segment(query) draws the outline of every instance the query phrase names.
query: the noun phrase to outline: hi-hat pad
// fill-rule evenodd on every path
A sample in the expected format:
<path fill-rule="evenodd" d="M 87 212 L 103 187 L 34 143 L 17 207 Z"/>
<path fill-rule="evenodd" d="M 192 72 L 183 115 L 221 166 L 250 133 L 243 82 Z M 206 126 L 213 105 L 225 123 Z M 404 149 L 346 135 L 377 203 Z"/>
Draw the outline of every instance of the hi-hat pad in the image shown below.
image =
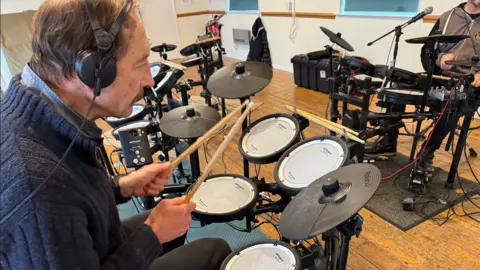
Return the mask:
<path fill-rule="evenodd" d="M 163 44 L 155 46 L 151 48 L 151 51 L 155 52 L 159 52 L 160 53 L 172 51 L 176 49 L 177 47 L 176 45 L 163 43 Z"/>
<path fill-rule="evenodd" d="M 169 136 L 182 139 L 189 139 L 201 137 L 204 134 L 218 122 L 220 121 L 221 117 L 219 113 L 215 109 L 205 106 L 200 106 L 194 107 L 186 106 L 184 107 L 177 108 L 165 114 L 160 121 L 160 127 L 162 131 Z"/>
<path fill-rule="evenodd" d="M 210 78 L 207 86 L 210 91 L 217 96 L 222 98 L 231 99 L 247 98 L 255 94 L 265 88 L 270 82 L 273 76 L 272 69 L 264 63 L 258 62 L 249 61 L 243 62 L 226 66 L 214 73 Z"/>
<path fill-rule="evenodd" d="M 407 43 L 414 44 L 422 44 L 439 42 L 440 43 L 457 43 L 463 40 L 463 39 L 470 38 L 470 36 L 466 35 L 446 35 L 437 34 L 429 36 L 428 36 L 409 39 L 406 40 Z"/>
<path fill-rule="evenodd" d="M 329 37 L 330 41 L 336 44 L 346 50 L 352 52 L 354 51 L 353 47 L 345 40 L 338 34 L 333 33 L 332 31 L 324 27 L 320 27 L 321 31 L 326 35 Z"/>
<path fill-rule="evenodd" d="M 309 239 L 325 232 L 339 225 L 355 215 L 372 197 L 380 184 L 381 178 L 381 174 L 377 167 L 370 164 L 354 164 L 339 169 L 325 175 L 314 182 L 304 189 L 291 201 L 282 214 L 279 225 L 281 234 L 286 238 L 290 240 L 302 240 Z"/>

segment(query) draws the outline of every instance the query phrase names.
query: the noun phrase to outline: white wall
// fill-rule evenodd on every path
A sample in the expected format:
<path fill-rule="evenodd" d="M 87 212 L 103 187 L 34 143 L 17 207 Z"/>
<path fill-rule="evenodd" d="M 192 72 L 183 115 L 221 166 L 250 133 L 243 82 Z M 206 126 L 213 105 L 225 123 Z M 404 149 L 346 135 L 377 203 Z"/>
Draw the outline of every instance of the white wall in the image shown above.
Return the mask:
<path fill-rule="evenodd" d="M 0 14 L 6 14 L 17 13 L 29 10 L 36 10 L 41 4 L 44 0 L 0 0 Z M 1 81 L 1 85 L 2 89 L 6 89 L 12 77 L 11 73 L 6 62 L 4 54 L 2 49 L 0 47 L 0 72 L 2 77 Z"/>
<path fill-rule="evenodd" d="M 19 13 L 20 12 L 28 10 L 37 10 L 41 4 L 45 1 L 43 0 L 1 0 L 0 3 L 0 8 L 1 14 Z"/>
<path fill-rule="evenodd" d="M 329 44 L 328 38 L 320 31 L 319 27 L 323 26 L 335 32 L 341 32 L 343 37 L 356 49 L 352 54 L 365 57 L 375 64 L 386 63 L 388 52 L 393 36 L 385 39 L 368 48 L 366 44 L 406 21 L 409 17 L 391 17 L 353 16 L 339 15 L 341 6 L 341 0 L 296 0 L 296 12 L 320 12 L 337 14 L 337 18 L 333 20 L 327 19 L 297 18 L 298 33 L 294 43 L 289 38 L 289 34 L 292 18 L 286 17 L 263 17 L 262 20 L 268 33 L 269 44 L 272 55 L 274 67 L 291 71 L 292 67 L 290 60 L 294 55 L 322 49 L 325 45 Z M 421 45 L 409 45 L 404 40 L 409 38 L 428 35 L 434 24 L 419 21 L 405 29 L 401 39 L 397 66 L 412 71 L 422 71 L 420 56 Z M 246 59 L 248 52 L 248 46 L 240 46 L 236 49 L 233 43 L 232 28 L 245 28 L 250 29 L 254 21 L 259 15 L 254 13 L 229 13 L 221 19 L 224 26 L 222 30 L 223 42 L 228 56 L 241 59 Z M 434 14 L 440 14 L 450 9 L 461 1 L 431 0 L 420 0 L 419 11 L 423 11 L 427 6 L 434 6 Z M 288 11 L 285 4 L 287 0 L 259 0 L 259 11 Z M 227 0 L 210 0 L 209 8 L 217 10 L 227 10 Z"/>
<path fill-rule="evenodd" d="M 180 47 L 185 47 L 195 42 L 197 38 L 197 36 L 205 34 L 205 26 L 209 19 L 210 21 L 210 15 L 204 14 L 205 15 L 200 15 L 184 17 L 177 18 L 178 23 L 180 39 Z M 191 0 L 191 5 L 183 5 L 183 0 L 174 0 L 177 14 L 180 13 L 192 12 L 208 10 L 209 8 L 209 0 Z"/>
<path fill-rule="evenodd" d="M 180 42 L 180 38 L 179 34 L 174 0 L 140 0 L 140 7 L 148 38 L 150 39 L 152 47 L 164 43 L 177 45 L 177 50 L 168 53 L 169 59 L 172 59 L 181 57 L 179 50 L 181 49 Z M 149 62 L 160 61 L 160 53 L 151 52 L 151 55 L 149 59 Z"/>

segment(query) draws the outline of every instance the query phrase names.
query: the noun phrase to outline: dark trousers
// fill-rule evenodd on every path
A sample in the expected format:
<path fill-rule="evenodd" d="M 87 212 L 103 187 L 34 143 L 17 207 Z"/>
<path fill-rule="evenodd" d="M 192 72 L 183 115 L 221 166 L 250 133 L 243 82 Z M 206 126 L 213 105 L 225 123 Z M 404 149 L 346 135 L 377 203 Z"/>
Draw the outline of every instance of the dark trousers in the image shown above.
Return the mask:
<path fill-rule="evenodd" d="M 163 252 L 160 257 L 154 260 L 149 269 L 152 270 L 211 270 L 220 269 L 221 265 L 226 257 L 232 252 L 228 244 L 222 239 L 207 238 L 195 241 L 184 245 L 186 234 L 170 242 L 163 244 Z M 122 227 L 127 235 L 133 231 L 136 227 L 144 222 L 150 213 L 150 211 L 147 211 L 122 221 Z"/>
<path fill-rule="evenodd" d="M 452 109 L 447 108 L 445 112 L 435 128 L 432 132 L 431 137 L 426 146 L 422 156 L 425 160 L 433 158 L 435 151 L 439 149 L 443 141 L 451 131 L 454 131 L 460 118 L 466 114 L 471 114 L 475 113 L 479 105 L 479 100 L 478 96 L 472 96 L 474 97 L 462 102 L 460 106 L 454 101 L 452 105 Z M 399 132 L 399 129 L 391 129 L 380 142 L 383 146 L 396 146 Z M 394 104 L 390 107 L 391 112 L 401 113 L 405 112 L 406 106 L 399 104 Z M 423 146 L 428 142 L 426 140 L 422 146 L 423 150 Z M 390 124 L 396 123 L 393 120 Z"/>

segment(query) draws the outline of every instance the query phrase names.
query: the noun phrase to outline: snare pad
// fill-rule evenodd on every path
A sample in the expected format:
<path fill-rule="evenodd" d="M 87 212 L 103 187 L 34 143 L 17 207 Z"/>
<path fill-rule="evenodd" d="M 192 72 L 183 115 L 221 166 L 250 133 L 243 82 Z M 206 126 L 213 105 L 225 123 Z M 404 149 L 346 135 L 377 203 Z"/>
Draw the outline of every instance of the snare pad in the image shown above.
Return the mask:
<path fill-rule="evenodd" d="M 294 146 L 284 153 L 275 167 L 275 179 L 282 189 L 296 194 L 297 193 L 322 176 L 343 166 L 348 158 L 348 149 L 345 143 L 340 138 L 329 136 L 319 136 L 299 143 Z"/>
<path fill-rule="evenodd" d="M 247 128 L 240 138 L 240 144 L 239 146 L 241 154 L 250 161 L 255 163 L 266 164 L 276 161 L 289 147 L 295 143 L 299 135 L 299 124 L 292 116 L 284 114 L 277 114 L 273 115 L 269 115 L 256 121 Z"/>
<path fill-rule="evenodd" d="M 194 212 L 209 215 L 226 215 L 240 211 L 255 203 L 257 191 L 256 187 L 249 181 L 238 176 L 230 175 L 217 175 L 207 179 L 200 187 L 194 195 L 192 201 L 196 203 L 197 206 Z"/>
<path fill-rule="evenodd" d="M 299 257 L 295 250 L 291 247 L 284 243 L 275 241 L 276 242 L 268 242 L 253 244 L 231 254 L 224 262 L 221 269 L 224 270 L 275 270 L 279 269 L 284 270 L 295 270 L 301 268 L 300 264 L 301 264 Z"/>

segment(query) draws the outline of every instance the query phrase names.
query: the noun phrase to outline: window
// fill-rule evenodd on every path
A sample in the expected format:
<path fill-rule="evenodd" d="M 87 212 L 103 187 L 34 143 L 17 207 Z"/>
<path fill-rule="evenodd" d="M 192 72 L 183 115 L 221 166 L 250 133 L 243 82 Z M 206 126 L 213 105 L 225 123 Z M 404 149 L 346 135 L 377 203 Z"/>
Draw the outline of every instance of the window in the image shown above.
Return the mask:
<path fill-rule="evenodd" d="M 418 13 L 419 4 L 419 0 L 342 0 L 342 13 L 347 14 L 362 14 L 397 15 L 414 15 Z"/>
<path fill-rule="evenodd" d="M 229 11 L 258 11 L 258 0 L 229 0 Z"/>

